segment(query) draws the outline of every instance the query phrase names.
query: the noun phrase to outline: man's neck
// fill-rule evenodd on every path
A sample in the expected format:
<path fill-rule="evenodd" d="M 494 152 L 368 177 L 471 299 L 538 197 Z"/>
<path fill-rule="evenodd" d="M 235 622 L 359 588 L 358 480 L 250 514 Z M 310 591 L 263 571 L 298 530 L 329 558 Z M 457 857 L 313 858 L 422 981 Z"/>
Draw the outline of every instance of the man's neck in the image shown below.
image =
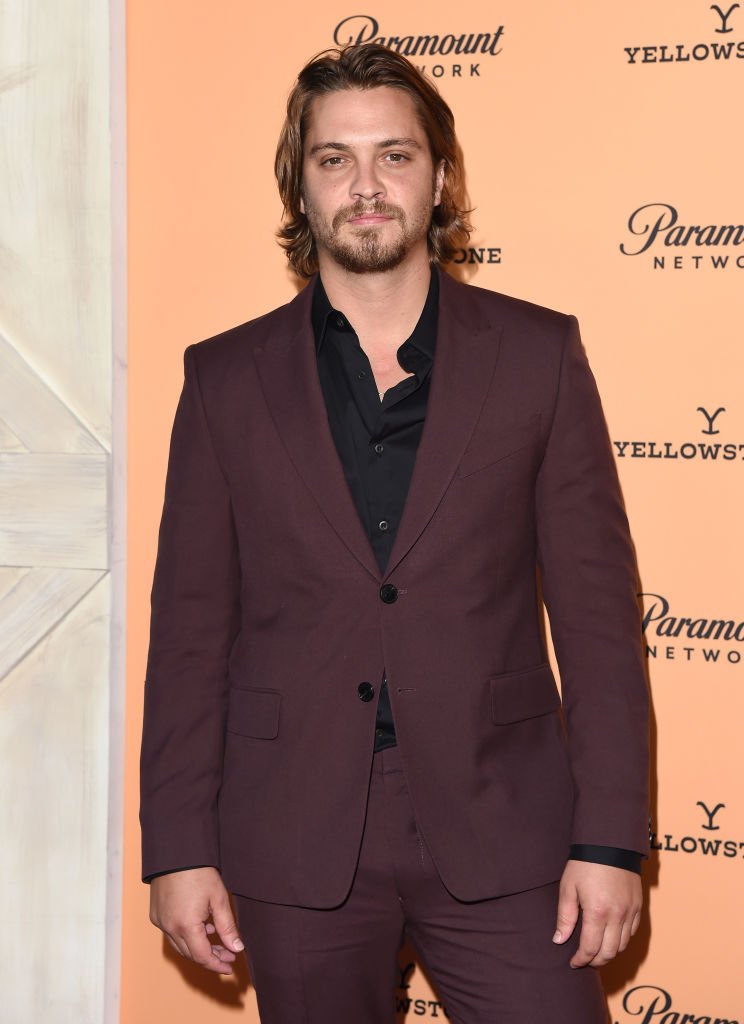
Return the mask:
<path fill-rule="evenodd" d="M 385 351 L 392 353 L 410 336 L 421 314 L 429 290 L 431 269 L 427 258 L 414 261 L 406 261 L 398 267 L 384 273 L 354 274 L 347 271 L 331 260 L 320 260 L 320 275 L 331 305 L 343 313 L 354 328 L 364 348 L 381 354 Z"/>

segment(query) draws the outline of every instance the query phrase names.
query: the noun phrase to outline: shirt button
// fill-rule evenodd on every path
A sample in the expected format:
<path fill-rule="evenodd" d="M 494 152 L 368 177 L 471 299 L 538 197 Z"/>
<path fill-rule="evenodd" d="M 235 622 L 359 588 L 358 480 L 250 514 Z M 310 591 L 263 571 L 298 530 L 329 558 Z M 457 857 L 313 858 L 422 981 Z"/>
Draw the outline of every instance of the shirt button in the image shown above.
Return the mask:
<path fill-rule="evenodd" d="M 384 445 L 381 443 L 376 443 L 374 446 L 374 451 L 379 455 L 383 453 L 384 449 Z"/>
<path fill-rule="evenodd" d="M 388 521 L 384 520 L 383 520 L 378 523 L 378 528 L 383 532 L 388 530 L 389 526 L 389 525 Z"/>
<path fill-rule="evenodd" d="M 363 682 L 358 685 L 357 691 L 359 698 L 364 702 L 368 702 L 372 700 L 375 692 L 373 686 L 368 682 Z"/>
<path fill-rule="evenodd" d="M 362 370 L 356 374 L 357 379 L 359 380 L 363 380 L 367 378 L 367 374 L 366 371 Z"/>
<path fill-rule="evenodd" d="M 382 601 L 387 604 L 392 604 L 397 600 L 398 594 L 398 589 L 392 584 L 388 583 L 381 586 L 379 593 Z"/>
<path fill-rule="evenodd" d="M 344 328 L 345 326 L 345 321 L 343 317 L 339 316 L 337 316 L 335 322 L 336 322 L 336 326 L 340 328 Z"/>

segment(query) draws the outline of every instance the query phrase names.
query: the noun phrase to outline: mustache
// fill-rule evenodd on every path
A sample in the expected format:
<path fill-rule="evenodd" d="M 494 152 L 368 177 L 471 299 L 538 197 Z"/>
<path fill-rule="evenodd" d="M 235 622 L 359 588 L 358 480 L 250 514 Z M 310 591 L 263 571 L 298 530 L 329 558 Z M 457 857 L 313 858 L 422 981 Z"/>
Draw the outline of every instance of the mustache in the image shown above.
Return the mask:
<path fill-rule="evenodd" d="M 334 217 L 332 223 L 332 229 L 337 230 L 345 223 L 358 216 L 369 215 L 385 216 L 402 222 L 405 218 L 402 210 L 398 207 L 378 200 L 370 203 L 358 201 L 351 206 L 340 209 Z"/>

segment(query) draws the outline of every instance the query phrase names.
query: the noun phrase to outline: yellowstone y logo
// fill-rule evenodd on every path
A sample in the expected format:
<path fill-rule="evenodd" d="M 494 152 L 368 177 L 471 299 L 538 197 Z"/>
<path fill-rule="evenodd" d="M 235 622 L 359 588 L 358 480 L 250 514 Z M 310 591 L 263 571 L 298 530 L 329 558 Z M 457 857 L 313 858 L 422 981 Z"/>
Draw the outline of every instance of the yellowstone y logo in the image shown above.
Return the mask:
<path fill-rule="evenodd" d="M 711 6 L 711 10 L 717 13 L 721 20 L 721 26 L 715 29 L 716 32 L 722 34 L 727 34 L 733 31 L 732 27 L 728 27 L 728 22 L 733 12 L 739 9 L 741 5 L 738 3 L 734 3 L 729 6 L 728 10 L 725 13 L 720 6 L 715 4 Z"/>
<path fill-rule="evenodd" d="M 627 46 L 623 48 L 627 63 L 631 65 L 688 63 L 692 65 L 708 62 L 726 62 L 744 59 L 744 38 L 739 39 L 739 25 L 744 26 L 744 18 L 740 3 L 710 5 L 707 37 L 678 42 L 665 41 L 644 45 Z"/>
<path fill-rule="evenodd" d="M 373 42 L 390 48 L 410 59 L 421 71 L 434 77 L 480 78 L 491 58 L 501 54 L 505 26 L 499 25 L 486 32 L 453 32 L 389 34 L 381 30 L 379 22 L 372 15 L 356 14 L 345 18 L 334 28 L 333 39 L 336 46 L 357 45 Z"/>
<path fill-rule="evenodd" d="M 708 426 L 702 430 L 702 433 L 710 435 L 715 435 L 720 433 L 720 430 L 714 427 L 714 424 L 720 414 L 726 411 L 725 407 L 720 407 L 711 414 L 704 407 L 700 406 L 696 408 L 705 418 Z"/>
<path fill-rule="evenodd" d="M 729 861 L 736 861 L 744 859 L 744 840 L 731 835 L 724 825 L 726 804 L 719 801 L 697 801 L 695 806 L 701 808 L 697 826 L 686 826 L 684 831 L 663 833 L 652 825 L 650 835 L 650 848 L 661 854 L 677 854 Z"/>
<path fill-rule="evenodd" d="M 714 824 L 714 820 L 720 811 L 724 809 L 726 805 L 720 802 L 715 805 L 712 810 L 702 801 L 697 801 L 697 806 L 701 807 L 705 814 L 707 820 L 701 827 L 706 830 L 711 831 L 716 831 L 720 829 L 720 825 Z"/>
<path fill-rule="evenodd" d="M 696 223 L 681 216 L 677 208 L 668 203 L 654 202 L 637 207 L 630 215 L 627 222 L 628 237 L 618 247 L 624 256 L 645 256 L 655 270 L 711 269 L 716 270 L 735 269 L 744 270 L 744 223 Z"/>
<path fill-rule="evenodd" d="M 670 460 L 679 463 L 704 462 L 729 464 L 744 460 L 744 441 L 732 440 L 721 431 L 725 421 L 721 419 L 727 411 L 725 407 L 711 404 L 710 408 L 700 405 L 695 410 L 700 415 L 699 426 L 703 441 L 688 435 L 681 440 L 673 440 L 665 438 L 650 438 L 613 440 L 615 455 L 620 460 Z"/>
<path fill-rule="evenodd" d="M 632 1020 L 633 1024 L 739 1024 L 739 1021 L 731 1016 L 717 1016 L 713 1014 L 693 1012 L 688 1006 L 683 1009 L 674 1009 L 672 995 L 663 988 L 653 985 L 637 985 L 625 992 L 621 1008 L 628 1014 L 614 1024 L 627 1024 Z"/>

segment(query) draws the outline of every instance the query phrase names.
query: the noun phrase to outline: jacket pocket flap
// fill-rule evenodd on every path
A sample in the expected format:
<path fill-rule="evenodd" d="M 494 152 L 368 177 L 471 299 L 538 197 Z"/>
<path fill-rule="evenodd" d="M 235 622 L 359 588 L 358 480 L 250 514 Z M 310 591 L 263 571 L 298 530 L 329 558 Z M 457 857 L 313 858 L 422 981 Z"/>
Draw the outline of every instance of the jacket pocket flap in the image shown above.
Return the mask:
<path fill-rule="evenodd" d="M 485 437 L 476 435 L 464 452 L 458 467 L 457 474 L 462 477 L 478 471 L 498 462 L 534 443 L 539 433 L 540 414 L 535 414 L 522 423 L 510 426 L 500 435 L 492 435 Z"/>
<path fill-rule="evenodd" d="M 550 665 L 546 663 L 533 668 L 501 674 L 490 679 L 492 720 L 497 724 L 507 724 L 555 712 L 561 705 L 559 694 Z"/>
<path fill-rule="evenodd" d="M 230 691 L 227 730 L 247 737 L 263 739 L 274 739 L 278 733 L 281 695 L 279 691 L 266 689 L 235 688 Z"/>

